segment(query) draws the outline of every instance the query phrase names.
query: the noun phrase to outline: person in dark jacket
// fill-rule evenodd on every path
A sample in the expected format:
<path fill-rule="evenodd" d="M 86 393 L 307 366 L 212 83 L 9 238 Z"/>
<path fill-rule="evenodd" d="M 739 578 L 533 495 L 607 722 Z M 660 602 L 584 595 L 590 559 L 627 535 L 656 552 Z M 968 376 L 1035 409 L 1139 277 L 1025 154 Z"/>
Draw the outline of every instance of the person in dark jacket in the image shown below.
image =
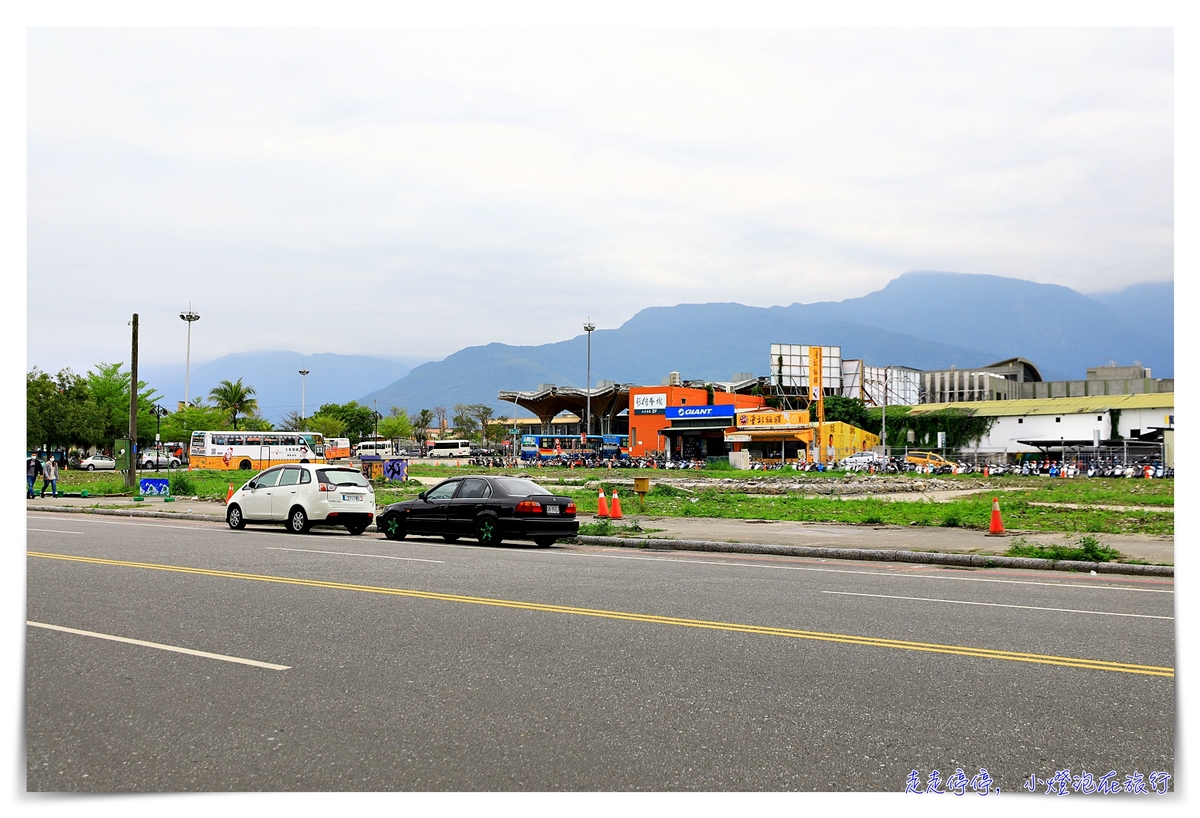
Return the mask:
<path fill-rule="evenodd" d="M 27 499 L 34 499 L 35 495 L 34 488 L 37 478 L 42 475 L 43 471 L 41 463 L 37 456 L 31 453 L 27 461 Z"/>

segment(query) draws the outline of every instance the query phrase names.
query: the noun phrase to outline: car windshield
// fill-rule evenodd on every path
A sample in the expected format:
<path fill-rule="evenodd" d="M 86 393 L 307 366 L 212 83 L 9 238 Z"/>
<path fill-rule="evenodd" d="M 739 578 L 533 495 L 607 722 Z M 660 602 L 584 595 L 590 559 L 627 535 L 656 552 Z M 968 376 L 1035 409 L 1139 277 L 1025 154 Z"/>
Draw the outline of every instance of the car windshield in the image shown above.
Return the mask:
<path fill-rule="evenodd" d="M 496 486 L 507 495 L 512 496 L 539 495 L 549 495 L 553 493 L 530 480 L 518 478 L 508 478 L 500 477 L 493 480 Z"/>
<path fill-rule="evenodd" d="M 369 487 L 371 483 L 359 472 L 352 469 L 323 469 L 318 471 L 318 482 L 324 482 L 342 486 L 352 486 Z"/>

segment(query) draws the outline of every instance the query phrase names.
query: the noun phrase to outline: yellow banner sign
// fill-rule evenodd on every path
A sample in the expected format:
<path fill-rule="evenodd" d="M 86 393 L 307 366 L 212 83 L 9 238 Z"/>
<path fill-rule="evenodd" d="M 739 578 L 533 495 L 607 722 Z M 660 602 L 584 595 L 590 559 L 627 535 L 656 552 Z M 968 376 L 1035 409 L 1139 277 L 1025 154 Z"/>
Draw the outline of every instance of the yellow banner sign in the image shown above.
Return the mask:
<path fill-rule="evenodd" d="M 776 411 L 774 412 L 750 412 L 738 413 L 736 417 L 736 423 L 739 428 L 787 428 L 807 425 L 810 421 L 808 411 Z"/>

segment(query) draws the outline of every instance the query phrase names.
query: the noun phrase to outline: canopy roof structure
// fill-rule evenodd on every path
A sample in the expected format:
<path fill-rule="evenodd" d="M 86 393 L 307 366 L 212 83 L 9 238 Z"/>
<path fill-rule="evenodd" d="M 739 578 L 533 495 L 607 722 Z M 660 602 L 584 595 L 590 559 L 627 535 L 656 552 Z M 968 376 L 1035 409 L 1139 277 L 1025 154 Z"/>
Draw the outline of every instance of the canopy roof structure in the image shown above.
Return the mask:
<path fill-rule="evenodd" d="M 554 417 L 567 410 L 581 418 L 585 415 L 590 390 L 576 387 L 544 384 L 536 391 L 499 391 L 498 399 L 511 402 L 534 413 L 545 424 L 550 424 Z M 612 428 L 615 417 L 628 408 L 630 384 L 613 384 L 590 389 L 592 418 L 608 418 L 607 428 Z"/>

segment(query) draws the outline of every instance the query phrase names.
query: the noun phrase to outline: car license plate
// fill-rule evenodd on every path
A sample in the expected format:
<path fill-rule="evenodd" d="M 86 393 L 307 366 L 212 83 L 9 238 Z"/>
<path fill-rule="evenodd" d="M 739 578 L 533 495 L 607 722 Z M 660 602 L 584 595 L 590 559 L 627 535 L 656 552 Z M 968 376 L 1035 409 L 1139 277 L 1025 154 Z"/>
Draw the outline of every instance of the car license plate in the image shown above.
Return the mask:
<path fill-rule="evenodd" d="M 560 514 L 560 507 L 556 505 L 549 505 L 545 507 L 547 514 Z"/>
<path fill-rule="evenodd" d="M 362 502 L 362 495 L 352 495 L 342 494 L 342 501 L 355 502 Z"/>

